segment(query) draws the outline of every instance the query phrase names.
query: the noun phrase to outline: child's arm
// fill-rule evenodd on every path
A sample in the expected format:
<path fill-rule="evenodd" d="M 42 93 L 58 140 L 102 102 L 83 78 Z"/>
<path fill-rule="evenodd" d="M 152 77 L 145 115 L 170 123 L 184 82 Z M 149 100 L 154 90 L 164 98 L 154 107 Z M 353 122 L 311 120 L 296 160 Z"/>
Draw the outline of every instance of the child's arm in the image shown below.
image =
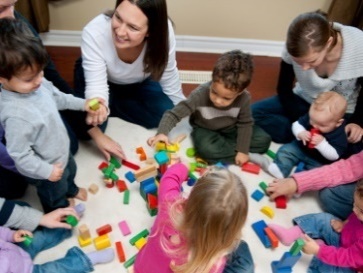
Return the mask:
<path fill-rule="evenodd" d="M 249 161 L 249 156 L 246 154 L 239 152 L 237 152 L 235 159 L 235 164 L 240 166 Z"/>
<path fill-rule="evenodd" d="M 159 203 L 162 203 L 167 200 L 172 200 L 176 198 L 180 195 L 182 182 L 183 183 L 187 179 L 188 175 L 188 171 L 187 167 L 183 164 L 182 163 L 178 163 L 169 167 L 162 177 L 161 181 L 160 182 L 159 193 L 158 198 L 159 196 Z"/>
<path fill-rule="evenodd" d="M 339 155 L 336 149 L 327 141 L 325 137 L 320 134 L 314 134 L 314 135 L 311 140 L 311 143 L 314 145 L 315 149 L 319 151 L 322 156 L 331 161 L 333 161 L 338 160 L 340 156 Z"/>
<path fill-rule="evenodd" d="M 13 242 L 21 242 L 25 240 L 25 235 L 32 237 L 33 237 L 33 235 L 30 231 L 24 230 L 18 230 L 13 233 L 12 243 Z"/>
<path fill-rule="evenodd" d="M 160 142 L 164 142 L 166 145 L 170 145 L 169 139 L 167 135 L 163 134 L 158 134 L 153 137 L 151 137 L 147 140 L 147 144 L 152 147 L 154 147 L 156 143 Z"/>
<path fill-rule="evenodd" d="M 331 225 L 335 232 L 340 233 L 342 230 L 344 226 L 347 222 L 348 220 L 343 221 L 336 219 L 332 219 L 331 221 Z"/>
<path fill-rule="evenodd" d="M 7 141 L 6 146 L 10 156 L 14 160 L 16 168 L 22 175 L 32 178 L 37 179 L 48 179 L 53 169 L 53 165 L 47 162 L 34 153 L 32 147 L 32 143 L 36 143 L 35 139 L 38 135 L 34 133 L 36 129 L 28 123 L 21 120 L 17 118 L 8 118 L 5 122 L 4 129 L 5 127 L 5 134 Z M 19 128 L 21 128 L 21 133 L 19 133 Z"/>
<path fill-rule="evenodd" d="M 302 249 L 303 252 L 307 254 L 317 255 L 319 251 L 320 247 L 316 241 L 308 236 L 307 234 L 304 234 L 304 241 L 305 243 Z"/>
<path fill-rule="evenodd" d="M 311 134 L 306 128 L 306 123 L 307 125 L 309 121 L 308 119 L 308 115 L 304 115 L 304 116 L 300 118 L 292 124 L 292 131 L 297 140 L 301 140 L 305 146 L 311 139 Z"/>
<path fill-rule="evenodd" d="M 0 238 L 5 241 L 8 242 L 14 242 L 13 240 L 15 232 L 16 231 L 14 231 L 9 228 L 5 228 L 7 227 L 0 226 Z"/>

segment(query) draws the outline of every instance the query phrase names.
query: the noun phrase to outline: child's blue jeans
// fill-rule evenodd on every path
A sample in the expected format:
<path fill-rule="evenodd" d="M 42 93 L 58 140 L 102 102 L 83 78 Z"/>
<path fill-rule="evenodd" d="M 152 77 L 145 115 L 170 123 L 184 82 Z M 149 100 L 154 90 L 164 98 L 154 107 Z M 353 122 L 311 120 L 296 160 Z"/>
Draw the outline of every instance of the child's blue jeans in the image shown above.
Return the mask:
<path fill-rule="evenodd" d="M 72 247 L 74 248 L 69 249 L 64 258 L 49 262 L 39 265 L 34 265 L 33 269 L 33 273 L 75 273 L 89 272 L 93 271 L 93 267 L 90 260 L 88 258 L 84 253 L 84 252 L 77 247 Z M 29 246 L 26 246 L 21 243 L 18 245 L 21 247 L 27 252 L 28 252 L 32 259 L 34 259 L 36 255 L 45 250 L 53 247 L 61 243 L 64 239 L 69 238 L 72 234 L 72 230 L 62 229 L 61 228 L 55 229 L 42 228 L 35 231 L 33 235 L 34 235 L 32 242 Z"/>
<path fill-rule="evenodd" d="M 321 239 L 328 245 L 339 247 L 340 243 L 340 234 L 334 231 L 331 225 L 331 219 L 340 219 L 328 213 L 317 213 L 315 214 L 309 214 L 298 217 L 292 220 L 309 236 L 314 239 Z M 307 273 L 327 273 L 325 272 L 333 273 L 354 273 L 355 271 L 351 269 L 347 268 L 333 266 L 322 262 L 315 255 L 310 263 Z"/>
<path fill-rule="evenodd" d="M 57 182 L 53 182 L 48 180 L 44 180 L 28 178 L 27 179 L 28 182 L 33 185 L 36 186 L 38 195 L 39 197 L 45 213 L 52 211 L 58 208 L 67 207 L 69 206 L 69 202 L 67 198 L 77 196 L 79 189 L 76 185 L 74 180 L 76 175 L 77 167 L 74 159 L 71 153 L 69 153 L 68 163 L 65 168 L 61 179 Z"/>
<path fill-rule="evenodd" d="M 284 177 L 288 177 L 290 174 L 294 166 L 296 166 L 300 162 L 304 162 L 304 169 L 309 170 L 318 167 L 322 165 L 319 161 L 315 160 L 302 150 L 297 140 L 295 140 L 290 143 L 282 145 L 278 150 L 274 162 L 279 168 Z"/>
<path fill-rule="evenodd" d="M 248 245 L 245 241 L 241 241 L 237 249 L 229 255 L 223 273 L 254 273 L 254 264 L 252 256 L 249 249 Z"/>

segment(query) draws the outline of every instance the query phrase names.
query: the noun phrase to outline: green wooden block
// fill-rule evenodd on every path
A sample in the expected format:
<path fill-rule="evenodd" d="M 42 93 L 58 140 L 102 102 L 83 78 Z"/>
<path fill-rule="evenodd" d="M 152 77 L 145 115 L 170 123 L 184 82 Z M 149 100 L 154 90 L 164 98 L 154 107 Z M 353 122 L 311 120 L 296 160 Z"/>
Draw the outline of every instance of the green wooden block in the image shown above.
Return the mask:
<path fill-rule="evenodd" d="M 289 251 L 292 256 L 294 256 L 298 255 L 301 250 L 305 244 L 304 240 L 300 238 L 296 240 L 292 246 Z"/>
<path fill-rule="evenodd" d="M 276 155 L 276 153 L 270 150 L 269 149 L 266 153 L 271 159 L 275 159 Z"/>
<path fill-rule="evenodd" d="M 136 254 L 124 263 L 124 267 L 127 268 L 134 264 L 136 258 Z"/>
<path fill-rule="evenodd" d="M 65 222 L 66 220 L 66 224 L 67 223 L 73 227 L 75 227 L 78 223 L 78 221 L 76 217 L 72 215 L 68 215 L 66 218 Z"/>
<path fill-rule="evenodd" d="M 268 195 L 267 191 L 266 190 L 268 186 L 264 181 L 263 181 L 259 183 L 260 188 L 263 190 L 266 195 Z"/>
<path fill-rule="evenodd" d="M 115 168 L 120 168 L 122 166 L 121 162 L 117 159 L 114 157 L 112 155 L 109 162 L 115 166 Z"/>
<path fill-rule="evenodd" d="M 194 148 L 188 148 L 186 151 L 186 155 L 191 158 L 195 156 L 196 152 Z"/>
<path fill-rule="evenodd" d="M 32 242 L 33 240 L 33 238 L 28 235 L 24 235 L 23 238 L 24 236 L 24 241 L 22 243 L 26 246 L 28 247 Z"/>
<path fill-rule="evenodd" d="M 145 229 L 130 239 L 129 241 L 131 245 L 135 245 L 136 242 L 141 238 L 145 238 L 149 235 L 149 231 L 146 229 Z"/>
<path fill-rule="evenodd" d="M 123 200 L 123 204 L 129 204 L 130 195 L 130 191 L 129 190 L 125 190 L 124 193 Z"/>

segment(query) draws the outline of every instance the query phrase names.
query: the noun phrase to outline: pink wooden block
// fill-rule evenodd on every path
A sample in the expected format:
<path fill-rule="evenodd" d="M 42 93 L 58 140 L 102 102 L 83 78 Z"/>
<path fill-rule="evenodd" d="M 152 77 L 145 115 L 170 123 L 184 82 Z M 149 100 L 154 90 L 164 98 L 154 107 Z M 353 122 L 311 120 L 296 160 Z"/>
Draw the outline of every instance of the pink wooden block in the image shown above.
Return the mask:
<path fill-rule="evenodd" d="M 119 223 L 119 227 L 123 235 L 125 236 L 131 233 L 131 232 L 128 225 L 126 221 L 122 221 Z"/>

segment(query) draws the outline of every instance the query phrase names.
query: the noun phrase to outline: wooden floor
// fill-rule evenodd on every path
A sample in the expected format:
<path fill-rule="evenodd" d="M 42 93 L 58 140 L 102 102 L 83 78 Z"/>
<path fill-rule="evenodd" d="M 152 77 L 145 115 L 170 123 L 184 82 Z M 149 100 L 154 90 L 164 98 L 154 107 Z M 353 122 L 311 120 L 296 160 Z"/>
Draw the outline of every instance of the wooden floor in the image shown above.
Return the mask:
<path fill-rule="evenodd" d="M 254 61 L 255 69 L 253 78 L 251 84 L 248 89 L 250 92 L 252 97 L 252 101 L 256 101 L 270 96 L 275 94 L 275 90 L 277 82 L 279 68 L 280 58 L 274 57 L 258 56 L 254 56 Z M 48 46 L 47 49 L 58 70 L 64 79 L 73 87 L 73 69 L 75 61 L 81 54 L 79 47 L 60 47 Z M 177 52 L 176 56 L 177 58 L 177 63 L 179 70 L 192 70 L 211 71 L 215 62 L 220 55 L 221 54 L 203 53 Z M 188 96 L 192 90 L 197 86 L 195 85 L 183 84 L 183 91 L 186 96 Z"/>

